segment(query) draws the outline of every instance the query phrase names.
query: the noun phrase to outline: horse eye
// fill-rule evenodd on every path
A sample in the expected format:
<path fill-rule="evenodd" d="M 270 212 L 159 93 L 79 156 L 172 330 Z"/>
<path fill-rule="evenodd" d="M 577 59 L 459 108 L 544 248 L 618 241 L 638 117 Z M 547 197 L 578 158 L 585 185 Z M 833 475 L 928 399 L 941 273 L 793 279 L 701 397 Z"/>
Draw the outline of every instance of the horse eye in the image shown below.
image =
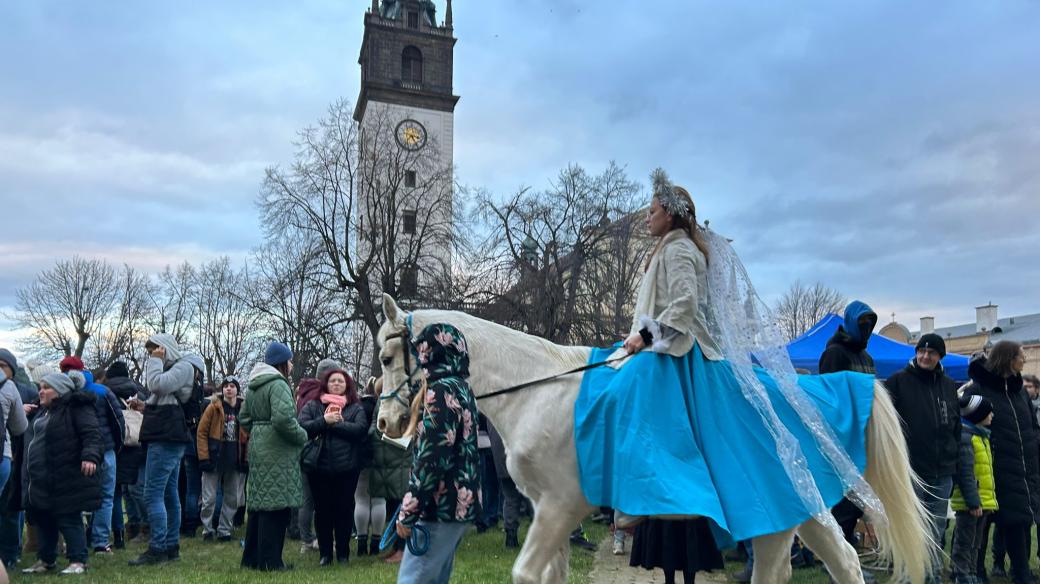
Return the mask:
<path fill-rule="evenodd" d="M 384 367 L 388 367 L 392 362 L 392 357 L 384 357 L 381 361 Z"/>

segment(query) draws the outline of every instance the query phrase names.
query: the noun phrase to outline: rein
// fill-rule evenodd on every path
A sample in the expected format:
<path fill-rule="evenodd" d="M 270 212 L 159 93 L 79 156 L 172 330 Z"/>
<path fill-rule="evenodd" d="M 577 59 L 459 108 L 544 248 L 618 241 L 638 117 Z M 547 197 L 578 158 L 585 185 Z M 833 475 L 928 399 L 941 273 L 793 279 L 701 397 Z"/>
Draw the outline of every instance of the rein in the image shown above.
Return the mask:
<path fill-rule="evenodd" d="M 612 364 L 626 359 L 632 355 L 626 355 L 624 356 L 585 365 L 571 370 L 547 377 L 531 381 L 501 389 L 482 395 L 476 396 L 476 400 L 480 400 L 516 392 L 525 389 L 555 380 L 559 378 Z"/>

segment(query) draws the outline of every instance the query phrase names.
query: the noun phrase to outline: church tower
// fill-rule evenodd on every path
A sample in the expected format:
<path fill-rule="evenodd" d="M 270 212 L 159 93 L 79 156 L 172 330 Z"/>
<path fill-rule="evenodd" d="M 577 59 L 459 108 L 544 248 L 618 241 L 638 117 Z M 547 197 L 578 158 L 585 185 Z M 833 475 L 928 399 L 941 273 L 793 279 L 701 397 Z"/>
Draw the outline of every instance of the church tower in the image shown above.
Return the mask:
<path fill-rule="evenodd" d="M 438 25 L 434 0 L 372 0 L 372 5 L 364 19 L 364 33 L 359 60 L 361 71 L 360 91 L 353 116 L 362 128 L 362 144 L 372 144 L 376 125 L 382 134 L 392 132 L 394 138 L 380 143 L 409 154 L 412 164 L 402 177 L 402 191 L 406 196 L 410 188 L 416 193 L 414 205 L 403 204 L 392 213 L 398 214 L 400 239 L 392 239 L 398 257 L 406 257 L 407 249 L 396 250 L 400 246 L 408 246 L 408 237 L 415 237 L 423 220 L 432 211 L 424 208 L 424 201 L 432 200 L 428 193 L 433 186 L 425 182 L 436 176 L 437 187 L 449 200 L 453 199 L 453 153 L 454 111 L 459 97 L 453 94 L 453 52 L 456 39 L 453 35 L 452 2 L 447 0 L 445 20 Z M 398 292 L 404 295 L 415 295 L 417 287 L 421 287 L 424 274 L 450 268 L 450 248 L 444 243 L 437 262 L 417 258 L 389 276 L 399 283 Z M 398 164 L 396 160 L 371 165 L 377 167 Z M 450 221 L 450 205 L 445 219 Z"/>

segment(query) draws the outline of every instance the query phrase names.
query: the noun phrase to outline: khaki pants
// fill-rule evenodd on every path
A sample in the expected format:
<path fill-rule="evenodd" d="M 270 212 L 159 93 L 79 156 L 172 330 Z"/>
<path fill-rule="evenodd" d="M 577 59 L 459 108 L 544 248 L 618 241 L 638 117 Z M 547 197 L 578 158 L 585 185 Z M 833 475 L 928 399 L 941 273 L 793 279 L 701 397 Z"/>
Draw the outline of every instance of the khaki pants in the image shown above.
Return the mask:
<path fill-rule="evenodd" d="M 201 483 L 201 518 L 204 535 L 213 533 L 212 521 L 215 510 L 218 486 L 222 486 L 222 502 L 218 527 L 216 531 L 218 536 L 230 536 L 233 529 L 233 522 L 236 512 L 242 501 L 243 474 L 235 470 L 221 472 L 203 472 Z"/>

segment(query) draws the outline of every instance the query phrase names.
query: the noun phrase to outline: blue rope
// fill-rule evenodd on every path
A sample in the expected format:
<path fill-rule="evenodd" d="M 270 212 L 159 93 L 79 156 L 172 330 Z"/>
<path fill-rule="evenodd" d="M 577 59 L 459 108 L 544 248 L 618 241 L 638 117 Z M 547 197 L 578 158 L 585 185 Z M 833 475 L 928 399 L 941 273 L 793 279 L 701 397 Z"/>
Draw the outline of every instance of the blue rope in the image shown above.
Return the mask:
<path fill-rule="evenodd" d="M 424 526 L 417 524 L 412 527 L 412 532 L 406 543 L 409 552 L 414 556 L 422 556 L 429 550 L 430 542 L 430 534 L 428 529 Z M 396 529 L 400 508 L 399 506 L 389 523 L 382 537 L 379 548 L 381 552 L 393 547 L 399 539 Z"/>

